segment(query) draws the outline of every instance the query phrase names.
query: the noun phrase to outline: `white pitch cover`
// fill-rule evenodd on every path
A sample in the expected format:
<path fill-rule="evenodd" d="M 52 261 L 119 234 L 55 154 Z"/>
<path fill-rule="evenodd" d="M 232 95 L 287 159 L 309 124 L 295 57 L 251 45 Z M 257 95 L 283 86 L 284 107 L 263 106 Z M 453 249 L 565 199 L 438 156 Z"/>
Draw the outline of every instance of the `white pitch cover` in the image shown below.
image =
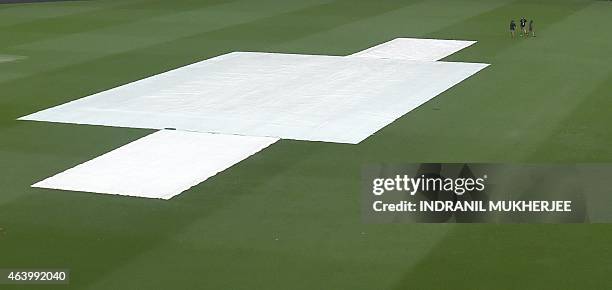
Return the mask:
<path fill-rule="evenodd" d="M 356 144 L 395 120 L 484 68 L 488 64 L 472 63 L 398 60 L 363 57 L 351 57 L 266 53 L 235 52 L 190 65 L 86 97 L 20 118 L 26 120 L 154 129 L 175 128 L 180 130 L 251 136 L 262 136 L 311 141 L 319 141 Z"/>
<path fill-rule="evenodd" d="M 173 197 L 269 146 L 281 138 L 346 143 L 358 143 L 398 118 L 484 68 L 487 64 L 436 61 L 474 43 L 467 41 L 401 38 L 390 41 L 347 57 L 334 56 L 236 52 L 199 62 L 83 98 L 20 118 L 26 120 L 156 129 L 175 128 L 179 130 L 162 130 L 133 142 L 37 183 L 33 187 L 166 199 Z"/>
<path fill-rule="evenodd" d="M 455 40 L 425 39 L 409 38 L 397 38 L 351 55 L 349 57 L 362 57 L 405 60 L 428 61 L 437 61 L 470 46 L 477 41 Z"/>
<path fill-rule="evenodd" d="M 169 199 L 241 161 L 276 142 L 277 138 L 241 136 L 167 130 L 162 130 L 147 136 L 32 185 L 32 187 L 111 194 L 151 198 Z"/>

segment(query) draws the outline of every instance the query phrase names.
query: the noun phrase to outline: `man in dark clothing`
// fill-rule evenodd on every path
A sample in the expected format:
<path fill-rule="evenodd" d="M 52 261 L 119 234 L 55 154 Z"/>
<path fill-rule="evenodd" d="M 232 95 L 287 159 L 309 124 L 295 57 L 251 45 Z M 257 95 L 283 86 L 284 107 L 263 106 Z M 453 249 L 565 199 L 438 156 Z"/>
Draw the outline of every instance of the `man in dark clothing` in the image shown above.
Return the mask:
<path fill-rule="evenodd" d="M 511 37 L 514 38 L 515 38 L 515 36 L 516 24 L 514 20 L 512 19 L 510 23 L 510 29 Z"/>
<path fill-rule="evenodd" d="M 527 21 L 524 16 L 520 19 L 520 23 L 522 34 L 522 36 L 528 37 L 526 27 Z"/>

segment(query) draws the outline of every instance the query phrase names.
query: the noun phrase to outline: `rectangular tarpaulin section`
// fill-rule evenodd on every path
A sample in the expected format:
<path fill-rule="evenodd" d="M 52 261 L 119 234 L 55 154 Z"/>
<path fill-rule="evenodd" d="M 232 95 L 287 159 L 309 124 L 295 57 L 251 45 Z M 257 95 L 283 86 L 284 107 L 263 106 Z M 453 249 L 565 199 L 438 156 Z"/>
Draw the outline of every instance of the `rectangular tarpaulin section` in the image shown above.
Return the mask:
<path fill-rule="evenodd" d="M 488 64 L 443 62 L 332 56 L 264 53 L 235 52 L 190 65 L 86 97 L 20 118 L 26 120 L 154 129 L 173 128 L 190 131 L 273 137 L 289 139 L 357 144 L 388 124 L 486 67 Z"/>
<path fill-rule="evenodd" d="M 350 57 L 362 57 L 405 60 L 428 61 L 437 61 L 470 46 L 477 41 L 455 40 L 425 39 L 409 38 L 398 38 L 350 55 Z"/>
<path fill-rule="evenodd" d="M 152 198 L 169 199 L 241 161 L 276 142 L 278 138 L 241 136 L 167 130 L 162 130 L 135 141 L 35 184 L 31 187 L 110 194 Z"/>

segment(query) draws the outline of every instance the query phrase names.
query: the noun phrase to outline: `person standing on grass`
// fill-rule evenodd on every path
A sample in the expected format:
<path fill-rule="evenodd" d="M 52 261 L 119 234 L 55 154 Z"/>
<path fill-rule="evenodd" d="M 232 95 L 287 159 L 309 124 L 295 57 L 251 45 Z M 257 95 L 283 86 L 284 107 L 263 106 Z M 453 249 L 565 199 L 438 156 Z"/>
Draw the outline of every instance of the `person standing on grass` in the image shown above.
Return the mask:
<path fill-rule="evenodd" d="M 510 29 L 511 37 L 514 38 L 515 38 L 515 37 L 516 24 L 513 18 L 510 23 Z"/>
<path fill-rule="evenodd" d="M 524 16 L 520 19 L 521 33 L 522 31 L 521 36 L 527 37 L 528 36 L 527 34 L 526 25 L 527 21 Z"/>
<path fill-rule="evenodd" d="M 529 32 L 534 38 L 535 36 L 535 28 L 533 19 L 529 21 Z"/>

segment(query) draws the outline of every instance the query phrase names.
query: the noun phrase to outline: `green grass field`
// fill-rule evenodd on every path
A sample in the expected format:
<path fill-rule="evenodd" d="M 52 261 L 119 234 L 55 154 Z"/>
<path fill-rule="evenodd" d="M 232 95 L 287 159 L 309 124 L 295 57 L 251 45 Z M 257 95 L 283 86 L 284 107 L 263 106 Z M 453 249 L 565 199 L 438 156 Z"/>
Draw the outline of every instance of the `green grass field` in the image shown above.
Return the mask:
<path fill-rule="evenodd" d="M 168 1 L 125 0 L 119 1 L 82 1 L 0 5 L 0 59 L 0 268 L 70 268 L 72 289 L 537 289 L 612 289 L 612 225 L 364 224 L 360 219 L 360 170 L 364 164 L 384 162 L 483 162 L 600 163 L 612 161 L 612 33 L 612 2 L 587 0 L 458 0 L 412 1 L 250 0 Z M 478 40 L 477 44 L 445 59 L 455 61 L 486 62 L 491 66 L 394 122 L 359 145 L 284 140 L 169 201 L 155 200 L 29 188 L 33 183 L 154 132 L 148 130 L 16 121 L 20 116 L 230 51 L 262 51 L 314 54 L 347 55 L 397 37 L 415 37 Z M 510 19 L 523 16 L 536 19 L 538 37 L 510 39 L 507 26 Z M 49 290 L 65 286 L 39 286 Z"/>

